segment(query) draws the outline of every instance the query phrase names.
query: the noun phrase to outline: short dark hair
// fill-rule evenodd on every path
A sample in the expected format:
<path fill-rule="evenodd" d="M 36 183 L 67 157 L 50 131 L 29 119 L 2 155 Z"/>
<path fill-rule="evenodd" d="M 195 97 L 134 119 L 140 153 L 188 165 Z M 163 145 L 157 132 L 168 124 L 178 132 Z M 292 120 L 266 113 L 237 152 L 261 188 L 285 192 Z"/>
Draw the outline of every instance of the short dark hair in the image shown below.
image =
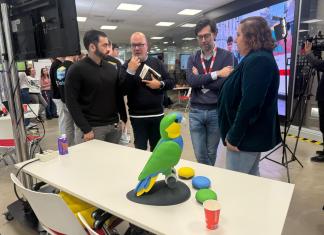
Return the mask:
<path fill-rule="evenodd" d="M 83 38 L 84 47 L 88 50 L 89 49 L 89 45 L 92 43 L 96 45 L 97 45 L 99 41 L 99 37 L 107 37 L 107 36 L 104 32 L 96 30 L 90 30 L 86 32 Z"/>
<path fill-rule="evenodd" d="M 229 36 L 227 40 L 227 43 L 229 43 L 233 42 L 233 37 L 231 36 Z"/>
<path fill-rule="evenodd" d="M 248 45 L 251 50 L 255 50 L 264 49 L 271 51 L 275 48 L 275 42 L 272 36 L 271 30 L 267 22 L 263 17 L 256 16 L 254 17 L 249 17 L 245 19 L 240 22 L 242 34 L 245 39 L 245 43 Z"/>
<path fill-rule="evenodd" d="M 112 43 L 112 50 L 117 49 L 120 47 L 115 43 Z"/>
<path fill-rule="evenodd" d="M 197 23 L 197 24 L 195 28 L 195 35 L 197 36 L 200 31 L 205 27 L 209 25 L 211 29 L 211 32 L 217 34 L 218 30 L 216 26 L 216 23 L 213 21 L 209 19 L 203 19 L 201 20 Z"/>

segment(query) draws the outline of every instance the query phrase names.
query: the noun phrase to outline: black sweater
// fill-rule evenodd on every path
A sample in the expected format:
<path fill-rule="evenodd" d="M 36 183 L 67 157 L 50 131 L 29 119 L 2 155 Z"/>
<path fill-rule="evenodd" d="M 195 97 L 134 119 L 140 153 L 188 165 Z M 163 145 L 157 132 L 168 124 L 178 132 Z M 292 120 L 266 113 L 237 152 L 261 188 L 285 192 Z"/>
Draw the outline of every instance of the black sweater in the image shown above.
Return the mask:
<path fill-rule="evenodd" d="M 87 57 L 82 60 L 72 65 L 68 71 L 66 78 L 65 84 L 66 104 L 77 126 L 85 133 L 87 133 L 91 131 L 93 127 L 106 125 L 115 123 L 119 121 L 118 113 L 119 109 L 118 105 L 119 92 L 122 84 L 118 76 L 118 72 L 116 68 L 108 62 L 104 61 L 99 65 Z M 124 122 L 126 121 L 125 117 L 121 117 Z"/>
<path fill-rule="evenodd" d="M 50 68 L 50 72 L 51 88 L 53 92 L 53 98 L 55 99 L 59 99 L 61 98 L 60 94 L 59 89 L 56 82 L 57 81 L 56 76 L 56 72 L 58 68 L 62 65 L 62 62 L 60 61 L 61 60 L 55 59 L 53 63 L 52 63 Z"/>
<path fill-rule="evenodd" d="M 64 61 L 61 65 L 56 71 L 56 82 L 58 87 L 62 102 L 66 103 L 65 102 L 65 90 L 64 92 L 65 86 L 65 81 L 67 73 L 67 72 L 69 68 L 73 63 L 72 61 Z"/>
<path fill-rule="evenodd" d="M 122 66 L 122 76 L 126 76 L 127 80 L 128 89 L 127 90 L 127 95 L 129 111 L 129 114 L 135 116 L 140 116 L 160 114 L 163 113 L 163 107 L 164 91 L 174 88 L 174 81 L 170 77 L 168 73 L 160 60 L 152 57 L 148 57 L 146 61 L 141 64 L 134 75 L 131 75 L 125 71 L 127 71 L 128 61 Z M 161 79 L 166 85 L 161 89 L 152 89 L 146 86 L 146 84 L 142 82 L 141 78 L 139 76 L 140 72 L 145 64 L 148 65 L 161 75 Z"/>

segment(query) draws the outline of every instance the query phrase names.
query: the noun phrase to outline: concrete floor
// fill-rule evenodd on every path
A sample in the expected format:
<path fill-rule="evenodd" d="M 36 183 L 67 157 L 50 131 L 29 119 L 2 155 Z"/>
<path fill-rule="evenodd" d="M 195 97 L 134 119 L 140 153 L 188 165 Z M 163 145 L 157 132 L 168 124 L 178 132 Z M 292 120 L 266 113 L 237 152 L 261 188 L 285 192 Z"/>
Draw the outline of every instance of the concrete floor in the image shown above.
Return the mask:
<path fill-rule="evenodd" d="M 314 144 L 303 142 L 298 145 L 297 156 L 305 168 L 303 168 L 295 161 L 289 164 L 289 169 L 291 177 L 291 182 L 295 184 L 295 189 L 286 220 L 282 234 L 285 235 L 324 235 L 324 212 L 322 208 L 324 204 L 324 163 L 314 163 L 310 161 L 310 157 L 313 156 L 316 150 L 320 150 L 322 147 Z M 7 205 L 15 201 L 12 184 L 9 178 L 9 173 L 15 171 L 13 166 L 5 166 L 0 162 L 0 214 L 6 212 Z M 267 178 L 287 182 L 287 177 L 286 169 L 268 160 L 263 160 L 260 165 L 261 176 Z M 0 216 L 0 235 L 28 235 L 39 234 L 23 226 L 14 220 L 9 222 L 2 216 Z M 46 132 L 46 136 L 41 144 L 44 149 L 56 149 L 56 139 L 58 135 L 57 119 L 45 122 Z M 193 150 L 190 138 L 188 120 L 187 114 L 185 114 L 187 122 L 184 127 L 183 134 L 185 145 L 182 157 L 184 159 L 195 161 Z M 218 156 L 216 166 L 220 167 L 224 167 L 225 148 L 221 145 L 218 150 Z M 272 159 L 281 160 L 281 149 L 270 156 Z M 292 147 L 296 139 L 288 138 L 288 145 Z"/>

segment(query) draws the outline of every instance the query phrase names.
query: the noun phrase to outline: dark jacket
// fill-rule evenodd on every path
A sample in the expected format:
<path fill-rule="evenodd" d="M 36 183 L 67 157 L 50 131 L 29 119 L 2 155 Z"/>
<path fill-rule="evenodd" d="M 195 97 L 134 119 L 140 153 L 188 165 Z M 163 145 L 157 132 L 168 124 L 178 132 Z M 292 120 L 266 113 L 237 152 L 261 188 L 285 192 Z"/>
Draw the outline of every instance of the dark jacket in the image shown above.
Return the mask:
<path fill-rule="evenodd" d="M 61 97 L 57 83 L 56 84 L 57 78 L 57 70 L 62 64 L 61 60 L 55 59 L 51 65 L 50 70 L 50 72 L 51 88 L 53 92 L 53 99 L 60 99 Z"/>
<path fill-rule="evenodd" d="M 233 71 L 227 79 L 222 89 L 219 99 L 219 123 L 222 139 L 224 143 L 226 138 L 230 144 L 238 147 L 241 151 L 260 152 L 268 151 L 281 142 L 280 126 L 278 117 L 277 106 L 279 82 L 279 71 L 275 60 L 271 52 L 263 50 L 250 52 Z"/>
<path fill-rule="evenodd" d="M 190 103 L 192 108 L 204 109 L 205 110 L 213 109 L 217 108 L 218 97 L 222 86 L 226 78 L 221 78 L 219 77 L 215 80 L 213 80 L 210 73 L 205 75 L 201 61 L 201 49 L 194 54 L 189 57 L 187 67 L 187 72 L 186 72 L 188 84 L 192 87 L 192 90 Z M 217 71 L 227 66 L 233 66 L 235 62 L 234 61 L 234 56 L 232 53 L 221 48 L 217 48 L 216 59 L 213 65 L 212 71 Z M 204 61 L 207 69 L 209 68 L 212 60 L 212 58 Z M 199 73 L 198 75 L 193 74 L 192 69 L 193 66 L 197 68 Z M 207 93 L 203 92 L 201 88 L 210 89 Z"/>
<path fill-rule="evenodd" d="M 316 100 L 319 101 L 324 102 L 324 60 L 317 59 L 312 53 L 306 56 L 307 59 L 314 68 L 319 71 L 322 72 L 322 75 L 318 85 L 316 96 Z"/>
<path fill-rule="evenodd" d="M 148 57 L 146 61 L 141 63 L 134 76 L 126 72 L 129 60 L 128 62 L 127 60 L 123 66 L 123 73 L 120 77 L 126 77 L 127 83 L 127 96 L 129 111 L 129 115 L 140 116 L 162 114 L 164 109 L 163 106 L 164 95 L 164 91 L 172 89 L 174 86 L 174 81 L 170 77 L 164 66 L 160 60 L 152 57 Z M 152 89 L 146 86 L 146 84 L 142 82 L 142 80 L 139 75 L 143 68 L 144 64 L 148 65 L 161 75 L 161 79 L 165 84 L 162 89 Z"/>

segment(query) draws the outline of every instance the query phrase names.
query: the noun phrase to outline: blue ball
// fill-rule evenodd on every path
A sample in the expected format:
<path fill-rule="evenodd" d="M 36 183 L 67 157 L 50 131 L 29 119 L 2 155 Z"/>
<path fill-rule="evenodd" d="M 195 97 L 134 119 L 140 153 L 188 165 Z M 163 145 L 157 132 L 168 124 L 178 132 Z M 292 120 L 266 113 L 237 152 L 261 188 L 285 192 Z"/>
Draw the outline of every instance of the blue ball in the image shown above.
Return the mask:
<path fill-rule="evenodd" d="M 192 184 L 194 188 L 199 189 L 205 189 L 210 187 L 211 183 L 211 182 L 208 177 L 202 176 L 197 176 L 192 179 Z"/>

